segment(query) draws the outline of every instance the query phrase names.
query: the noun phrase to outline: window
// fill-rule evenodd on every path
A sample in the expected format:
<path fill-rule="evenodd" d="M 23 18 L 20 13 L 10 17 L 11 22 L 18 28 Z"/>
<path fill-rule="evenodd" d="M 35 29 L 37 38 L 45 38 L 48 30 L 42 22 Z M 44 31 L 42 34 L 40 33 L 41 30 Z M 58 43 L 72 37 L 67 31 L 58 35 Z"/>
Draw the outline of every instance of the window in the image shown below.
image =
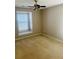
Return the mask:
<path fill-rule="evenodd" d="M 21 35 L 30 33 L 32 30 L 32 13 L 30 12 L 23 12 L 19 11 L 21 12 L 17 11 L 16 14 L 16 19 L 18 30 L 18 35 Z"/>

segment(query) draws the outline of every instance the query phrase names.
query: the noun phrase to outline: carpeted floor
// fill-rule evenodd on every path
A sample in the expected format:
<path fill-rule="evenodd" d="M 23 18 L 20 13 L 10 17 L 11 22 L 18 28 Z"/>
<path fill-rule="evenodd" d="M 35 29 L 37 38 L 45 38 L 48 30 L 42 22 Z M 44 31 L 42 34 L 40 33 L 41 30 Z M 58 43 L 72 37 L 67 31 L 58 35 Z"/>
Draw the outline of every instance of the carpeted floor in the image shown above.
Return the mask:
<path fill-rule="evenodd" d="M 63 59 L 63 47 L 62 43 L 57 42 L 54 40 L 52 40 L 43 36 L 35 36 L 37 37 L 33 37 L 21 40 L 17 41 L 16 42 L 15 51 L 16 55 L 15 53 L 16 59 Z"/>

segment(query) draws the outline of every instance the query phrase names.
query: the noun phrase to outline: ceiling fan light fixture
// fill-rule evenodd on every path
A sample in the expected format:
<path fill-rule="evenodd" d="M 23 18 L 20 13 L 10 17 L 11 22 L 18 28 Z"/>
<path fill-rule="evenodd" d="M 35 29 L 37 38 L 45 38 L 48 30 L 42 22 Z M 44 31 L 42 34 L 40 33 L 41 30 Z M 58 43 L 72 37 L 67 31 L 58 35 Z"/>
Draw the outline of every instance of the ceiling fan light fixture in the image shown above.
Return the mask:
<path fill-rule="evenodd" d="M 42 8 L 40 7 L 45 8 L 46 6 L 39 6 L 41 5 L 37 4 L 37 0 L 34 0 L 35 2 L 34 6 L 27 6 L 30 7 L 34 7 L 33 10 L 40 10 Z"/>

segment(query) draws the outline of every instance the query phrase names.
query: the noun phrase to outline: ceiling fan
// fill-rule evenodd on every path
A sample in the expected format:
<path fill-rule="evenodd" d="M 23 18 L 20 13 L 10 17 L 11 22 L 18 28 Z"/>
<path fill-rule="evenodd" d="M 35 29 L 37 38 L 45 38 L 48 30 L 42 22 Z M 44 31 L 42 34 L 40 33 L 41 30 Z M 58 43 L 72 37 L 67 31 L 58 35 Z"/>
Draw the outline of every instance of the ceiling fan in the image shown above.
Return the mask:
<path fill-rule="evenodd" d="M 34 6 L 27 6 L 29 7 L 33 7 L 34 10 L 39 10 L 37 9 L 45 8 L 47 6 L 42 6 L 36 3 L 39 1 L 35 0 L 33 1 L 35 2 Z"/>

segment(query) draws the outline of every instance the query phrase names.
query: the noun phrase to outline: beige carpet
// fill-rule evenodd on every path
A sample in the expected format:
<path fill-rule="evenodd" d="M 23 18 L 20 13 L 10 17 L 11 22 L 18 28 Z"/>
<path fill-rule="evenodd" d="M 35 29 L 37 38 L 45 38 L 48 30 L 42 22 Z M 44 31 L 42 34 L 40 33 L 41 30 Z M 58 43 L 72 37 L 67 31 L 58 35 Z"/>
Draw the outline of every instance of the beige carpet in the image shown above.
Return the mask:
<path fill-rule="evenodd" d="M 15 53 L 16 59 L 63 59 L 63 47 L 62 43 L 57 42 L 53 40 L 47 38 L 43 36 L 35 36 L 37 37 L 33 37 L 22 40 L 16 41 L 16 48 L 15 46 L 16 50 L 15 48 L 16 52 L 15 50 L 16 55 Z"/>

